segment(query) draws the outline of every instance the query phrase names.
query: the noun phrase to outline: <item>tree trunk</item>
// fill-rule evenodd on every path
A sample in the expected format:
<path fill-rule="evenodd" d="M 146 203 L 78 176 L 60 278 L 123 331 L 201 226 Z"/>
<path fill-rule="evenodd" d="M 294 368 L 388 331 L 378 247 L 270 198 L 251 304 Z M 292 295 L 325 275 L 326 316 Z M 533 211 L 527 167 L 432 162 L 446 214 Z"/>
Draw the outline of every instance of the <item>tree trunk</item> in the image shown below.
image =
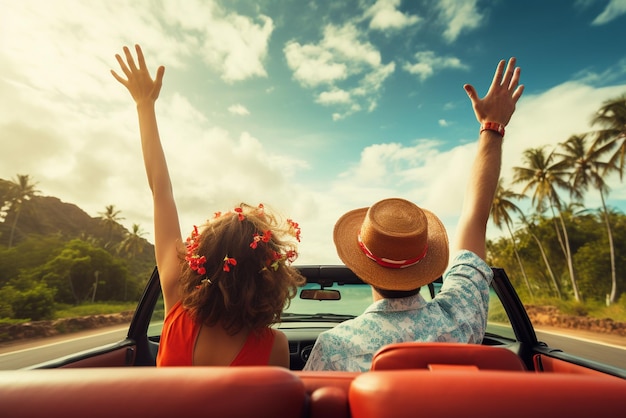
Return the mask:
<path fill-rule="evenodd" d="M 600 189 L 600 193 L 603 210 L 604 218 L 607 230 L 610 251 L 611 269 L 611 290 L 610 294 L 608 298 L 608 303 L 613 305 L 616 301 L 617 293 L 616 266 L 615 265 L 615 252 L 613 239 L 612 232 L 608 210 L 607 210 L 604 197 L 604 193 Z"/>
<path fill-rule="evenodd" d="M 523 276 L 523 278 L 528 289 L 531 299 L 535 300 L 534 299 L 534 295 L 531 288 L 530 284 L 522 262 L 520 256 L 518 252 L 517 247 L 513 233 L 508 222 L 506 222 L 507 228 L 511 237 L 511 239 L 513 246 L 514 251 Z"/>
<path fill-rule="evenodd" d="M 93 288 L 93 292 L 91 302 L 94 303 L 95 301 L 96 294 L 98 285 L 99 271 L 96 271 L 94 272 L 95 280 Z"/>
<path fill-rule="evenodd" d="M 16 207 L 14 212 L 15 216 L 12 225 L 10 232 L 9 240 L 8 244 L 8 248 L 12 248 L 14 237 L 14 233 L 17 226 L 19 216 L 21 211 L 19 207 L 20 206 Z"/>
<path fill-rule="evenodd" d="M 580 302 L 581 300 L 576 280 L 573 263 L 573 258 L 571 253 L 571 249 L 569 244 L 569 240 L 563 217 L 560 209 L 558 212 L 561 225 L 563 233 L 563 238 L 565 245 L 566 251 L 566 255 L 567 263 L 571 280 L 574 297 L 577 302 Z"/>
<path fill-rule="evenodd" d="M 555 289 L 558 298 L 562 300 L 562 297 L 559 286 L 550 264 L 542 244 L 538 238 L 534 233 L 530 232 L 531 235 L 537 244 L 539 248 L 544 262 L 548 271 L 550 277 Z"/>

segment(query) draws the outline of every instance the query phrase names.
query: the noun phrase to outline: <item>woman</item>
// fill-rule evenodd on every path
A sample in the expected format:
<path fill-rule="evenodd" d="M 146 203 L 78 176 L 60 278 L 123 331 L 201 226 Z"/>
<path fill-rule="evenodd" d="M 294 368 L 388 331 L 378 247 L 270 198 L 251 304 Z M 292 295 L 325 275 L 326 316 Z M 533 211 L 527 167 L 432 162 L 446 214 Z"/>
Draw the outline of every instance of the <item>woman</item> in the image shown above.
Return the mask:
<path fill-rule="evenodd" d="M 269 365 L 289 367 L 288 343 L 285 335 L 270 326 L 280 319 L 280 314 L 305 279 L 290 264 L 297 258 L 296 241 L 300 241 L 300 230 L 298 224 L 288 219 L 283 224 L 262 205 L 254 206 L 242 204 L 223 214 L 219 213 L 199 228 L 195 226 L 190 236 L 183 242 L 168 169 L 157 126 L 155 106 L 162 85 L 164 67 L 160 65 L 153 80 L 148 70 L 141 48 L 136 44 L 137 65 L 128 47 L 123 48 L 125 60 L 117 53 L 116 58 L 126 78 L 111 71 L 116 80 L 127 88 L 136 104 L 139 122 L 143 158 L 154 205 L 155 253 L 165 305 L 165 319 L 156 366 L 175 366 L 204 365 L 208 366 Z"/>

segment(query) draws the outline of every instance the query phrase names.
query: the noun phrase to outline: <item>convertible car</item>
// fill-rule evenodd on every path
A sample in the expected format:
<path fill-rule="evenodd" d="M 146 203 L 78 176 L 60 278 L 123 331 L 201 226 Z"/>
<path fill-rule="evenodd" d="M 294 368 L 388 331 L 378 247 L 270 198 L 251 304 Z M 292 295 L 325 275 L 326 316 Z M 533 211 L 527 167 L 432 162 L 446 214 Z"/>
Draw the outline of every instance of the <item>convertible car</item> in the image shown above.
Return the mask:
<path fill-rule="evenodd" d="M 539 341 L 527 314 L 504 270 L 494 268 L 487 332 L 482 345 L 439 343 L 400 343 L 383 347 L 376 355 L 369 373 L 302 371 L 319 333 L 359 314 L 371 303 L 371 290 L 345 266 L 298 266 L 307 280 L 277 326 L 288 336 L 292 370 L 270 367 L 222 368 L 155 368 L 155 362 L 163 319 L 163 306 L 157 270 L 152 276 L 139 303 L 125 339 L 117 343 L 33 366 L 28 369 L 0 372 L 0 405 L 5 416 L 109 416 L 122 417 L 183 415 L 187 416 L 366 417 L 416 416 L 431 413 L 441 416 L 475 415 L 486 416 L 559 416 L 576 417 L 622 413 L 626 408 L 626 370 L 573 356 Z M 420 290 L 426 299 L 434 297 L 441 285 L 441 280 Z"/>

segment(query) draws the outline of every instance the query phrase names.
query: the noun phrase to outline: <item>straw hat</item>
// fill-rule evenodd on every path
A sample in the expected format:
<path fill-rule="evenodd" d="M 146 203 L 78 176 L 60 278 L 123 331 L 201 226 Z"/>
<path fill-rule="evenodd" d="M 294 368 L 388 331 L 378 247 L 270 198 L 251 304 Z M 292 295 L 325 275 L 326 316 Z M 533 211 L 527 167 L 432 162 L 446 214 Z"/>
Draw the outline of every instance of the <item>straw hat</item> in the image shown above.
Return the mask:
<path fill-rule="evenodd" d="M 413 290 L 432 282 L 442 275 L 448 264 L 449 249 L 446 230 L 439 218 L 431 212 L 421 208 L 409 201 L 397 198 L 380 200 L 369 208 L 356 209 L 346 213 L 335 223 L 334 240 L 339 257 L 350 269 L 364 281 L 377 288 L 388 290 Z"/>

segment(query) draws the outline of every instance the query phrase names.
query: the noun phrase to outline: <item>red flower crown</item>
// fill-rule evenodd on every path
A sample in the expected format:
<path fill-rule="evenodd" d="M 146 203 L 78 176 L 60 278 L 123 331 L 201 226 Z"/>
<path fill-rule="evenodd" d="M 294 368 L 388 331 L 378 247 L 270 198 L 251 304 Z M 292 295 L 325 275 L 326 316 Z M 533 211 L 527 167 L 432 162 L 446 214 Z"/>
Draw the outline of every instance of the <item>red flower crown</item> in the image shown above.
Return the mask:
<path fill-rule="evenodd" d="M 206 271 L 205 264 L 207 260 L 205 256 L 201 256 L 196 253 L 199 245 L 198 238 L 200 234 L 195 224 L 190 236 L 186 240 L 186 253 L 185 260 L 187 261 L 189 268 L 201 276 L 206 275 Z M 269 267 L 277 271 L 281 262 L 293 263 L 298 255 L 297 251 L 292 249 L 283 254 L 272 250 L 271 258 L 266 261 L 266 265 L 262 267 L 262 271 Z M 273 233 L 271 229 L 267 229 L 261 233 L 255 232 L 252 237 L 250 248 L 255 249 L 262 243 L 268 243 L 272 240 Z M 289 232 L 299 243 L 301 238 L 301 229 L 299 224 L 290 219 L 286 219 L 289 226 Z M 230 272 L 232 267 L 237 266 L 237 260 L 225 254 L 222 271 L 226 272 Z M 233 212 L 237 215 L 240 222 L 246 218 L 242 207 L 236 207 Z M 257 208 L 259 214 L 264 214 L 264 207 L 262 203 Z M 205 278 L 200 282 L 206 284 L 211 284 L 211 279 Z M 214 219 L 219 218 L 223 214 L 220 212 L 215 212 Z"/>

